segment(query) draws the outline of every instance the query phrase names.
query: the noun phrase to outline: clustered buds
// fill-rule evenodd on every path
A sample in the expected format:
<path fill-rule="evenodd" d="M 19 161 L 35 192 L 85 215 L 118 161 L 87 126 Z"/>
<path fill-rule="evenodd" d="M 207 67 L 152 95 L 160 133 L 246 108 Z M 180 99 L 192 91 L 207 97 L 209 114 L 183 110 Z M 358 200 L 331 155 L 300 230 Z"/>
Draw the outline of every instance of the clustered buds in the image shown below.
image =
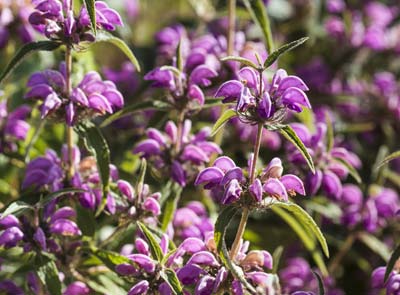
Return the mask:
<path fill-rule="evenodd" d="M 200 172 L 195 182 L 195 185 L 203 184 L 205 189 L 211 190 L 211 194 L 216 202 L 223 204 L 229 204 L 240 200 L 244 201 L 244 197 L 248 192 L 255 203 L 261 205 L 261 202 L 267 197 L 283 201 L 288 201 L 289 196 L 293 196 L 297 194 L 305 195 L 303 182 L 296 176 L 291 174 L 282 175 L 283 171 L 281 160 L 277 158 L 272 159 L 268 166 L 256 177 L 253 183 L 249 183 L 249 181 L 244 175 L 248 175 L 248 171 L 244 171 L 233 162 L 229 157 L 224 156 L 216 159 L 212 167 L 206 168 Z"/>
<path fill-rule="evenodd" d="M 42 101 L 40 108 L 42 119 L 46 117 L 58 118 L 64 116 L 67 124 L 71 126 L 82 119 L 113 112 L 123 107 L 124 101 L 122 94 L 117 90 L 115 84 L 109 80 L 104 81 L 97 72 L 90 72 L 85 75 L 81 82 L 74 87 L 68 98 L 67 91 L 65 64 L 61 63 L 59 71 L 47 70 L 33 74 L 28 81 L 27 86 L 31 88 L 25 96 L 27 98 Z"/>

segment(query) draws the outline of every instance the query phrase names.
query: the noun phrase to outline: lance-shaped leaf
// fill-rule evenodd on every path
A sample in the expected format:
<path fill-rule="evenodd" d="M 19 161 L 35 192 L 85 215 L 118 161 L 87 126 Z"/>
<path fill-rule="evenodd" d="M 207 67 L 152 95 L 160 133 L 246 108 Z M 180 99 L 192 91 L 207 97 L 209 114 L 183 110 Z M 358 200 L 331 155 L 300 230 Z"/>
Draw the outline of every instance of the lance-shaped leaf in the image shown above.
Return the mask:
<path fill-rule="evenodd" d="M 272 209 L 277 208 L 275 207 L 284 209 L 292 214 L 296 219 L 307 231 L 311 233 L 316 237 L 319 242 L 326 257 L 329 257 L 329 250 L 327 245 L 326 240 L 318 226 L 310 215 L 302 208 L 295 203 L 287 202 L 282 202 L 276 201 L 271 204 Z"/>
<path fill-rule="evenodd" d="M 307 149 L 296 133 L 292 128 L 291 126 L 287 125 L 283 125 L 278 131 L 288 140 L 297 148 L 304 158 L 312 172 L 315 173 L 315 169 L 313 161 Z"/>
<path fill-rule="evenodd" d="M 53 51 L 57 49 L 57 48 L 61 46 L 61 42 L 49 41 L 37 41 L 39 42 L 34 42 L 28 43 L 22 46 L 16 53 L 8 64 L 4 70 L 0 75 L 0 84 L 6 78 L 7 78 L 10 73 L 18 66 L 20 62 L 30 54 L 37 51 Z"/>
<path fill-rule="evenodd" d="M 49 294 L 60 295 L 61 295 L 61 283 L 59 277 L 59 273 L 56 265 L 54 261 L 50 260 L 48 260 L 43 264 L 38 267 L 37 272 L 38 275 L 40 279 L 44 286 L 46 286 L 47 290 L 48 290 Z"/>
<path fill-rule="evenodd" d="M 143 223 L 139 222 L 136 223 L 144 235 L 149 245 L 151 254 L 152 254 L 153 258 L 160 262 L 162 261 L 164 255 L 160 246 L 159 243 L 151 232 Z"/>
<path fill-rule="evenodd" d="M 272 255 L 273 259 L 273 266 L 272 273 L 274 273 L 276 274 L 278 270 L 280 261 L 283 253 L 284 247 L 282 246 L 278 246 L 274 251 Z"/>
<path fill-rule="evenodd" d="M 86 191 L 82 189 L 72 188 L 65 188 L 58 191 L 54 192 L 53 192 L 47 195 L 36 204 L 40 207 L 42 207 L 46 205 L 51 201 L 61 196 L 68 194 L 81 193 L 85 192 Z"/>
<path fill-rule="evenodd" d="M 400 257 L 400 244 L 399 244 L 392 254 L 387 264 L 384 278 L 384 282 L 386 283 L 389 277 L 389 276 L 393 269 L 396 263 Z"/>
<path fill-rule="evenodd" d="M 333 124 L 331 119 L 329 115 L 327 113 L 325 117 L 326 117 L 327 133 L 327 141 L 326 146 L 327 144 L 327 150 L 328 152 L 331 151 L 334 146 L 334 137 Z"/>
<path fill-rule="evenodd" d="M 81 231 L 82 231 L 83 235 L 92 237 L 95 233 L 96 228 L 96 224 L 95 217 L 93 211 L 82 207 L 78 205 L 76 206 L 77 214 L 77 224 Z"/>
<path fill-rule="evenodd" d="M 175 213 L 177 206 L 179 200 L 182 192 L 182 187 L 178 185 L 174 185 L 173 189 L 171 193 L 167 199 L 165 201 L 162 212 L 163 212 L 161 219 L 161 229 L 164 233 L 165 232 Z"/>
<path fill-rule="evenodd" d="M 170 287 L 173 293 L 174 294 L 179 295 L 183 294 L 183 289 L 179 280 L 174 270 L 173 270 L 169 268 L 164 268 L 166 269 L 161 270 L 160 275 L 163 279 Z"/>
<path fill-rule="evenodd" d="M 297 47 L 305 42 L 309 39 L 308 37 L 304 37 L 302 38 L 297 40 L 286 44 L 271 53 L 265 61 L 264 63 L 264 67 L 265 69 L 272 65 L 280 56 L 288 51 L 293 49 Z"/>
<path fill-rule="evenodd" d="M 228 120 L 236 116 L 238 116 L 237 115 L 236 111 L 232 109 L 228 109 L 222 114 L 214 125 L 211 132 L 211 136 L 214 136 L 224 125 Z"/>
<path fill-rule="evenodd" d="M 313 271 L 314 276 L 317 278 L 318 283 L 319 295 L 325 295 L 325 290 L 322 278 L 321 277 L 317 272 Z"/>
<path fill-rule="evenodd" d="M 147 162 L 145 158 L 142 158 L 141 161 L 139 169 L 139 176 L 136 185 L 136 191 L 138 196 L 140 196 L 142 194 L 142 190 L 144 185 L 145 176 L 147 171 Z"/>
<path fill-rule="evenodd" d="M 377 168 L 378 168 L 386 164 L 395 159 L 400 157 L 400 150 L 395 152 L 394 152 L 391 154 L 390 154 L 383 159 L 384 160 L 380 162 L 376 167 Z"/>
<path fill-rule="evenodd" d="M 183 64 L 182 47 L 182 39 L 180 39 L 176 50 L 176 62 L 178 70 L 181 72 L 183 71 L 184 63 Z"/>
<path fill-rule="evenodd" d="M 253 19 L 260 27 L 266 42 L 268 52 L 271 52 L 273 49 L 273 43 L 272 34 L 270 26 L 269 18 L 267 14 L 265 6 L 262 0 L 243 0 L 243 2 L 250 13 L 250 14 Z"/>
<path fill-rule="evenodd" d="M 90 122 L 86 122 L 81 124 L 76 127 L 76 130 L 80 136 L 84 139 L 85 144 L 88 150 L 93 154 L 96 159 L 97 168 L 102 182 L 103 194 L 103 199 L 106 200 L 109 189 L 110 171 L 109 164 L 110 166 L 110 151 L 108 145 L 99 128 Z M 104 208 L 98 208 L 102 210 Z"/>
<path fill-rule="evenodd" d="M 96 17 L 95 4 L 95 0 L 84 0 L 85 4 L 90 20 L 92 29 L 94 33 L 95 35 L 96 33 Z"/>
<path fill-rule="evenodd" d="M 318 267 L 324 275 L 328 275 L 328 271 L 320 252 L 316 249 L 316 240 L 314 236 L 300 223 L 298 221 L 293 215 L 283 209 L 276 207 L 272 207 L 272 210 L 284 220 L 288 224 L 301 240 L 305 248 L 310 252 L 313 259 Z M 274 266 L 276 266 L 274 258 Z"/>
<path fill-rule="evenodd" d="M 131 114 L 142 111 L 155 109 L 156 110 L 167 110 L 169 106 L 168 104 L 160 101 L 154 101 L 148 100 L 150 101 L 145 101 L 134 104 L 124 107 L 124 108 L 105 119 L 100 126 L 101 127 L 105 127 L 112 123 L 112 122 L 130 114 Z"/>
<path fill-rule="evenodd" d="M 21 201 L 16 201 L 12 203 L 7 207 L 7 208 L 1 215 L 2 219 L 3 218 L 11 214 L 12 214 L 18 217 L 19 216 L 26 212 L 28 210 L 33 210 L 33 206 L 31 206 L 31 205 Z"/>
<path fill-rule="evenodd" d="M 359 174 L 355 168 L 347 161 L 341 158 L 332 158 L 335 159 L 333 160 L 338 162 L 344 166 L 348 169 L 349 173 L 357 182 L 357 183 L 361 184 L 362 182 L 362 180 Z"/>
<path fill-rule="evenodd" d="M 103 262 L 110 270 L 115 271 L 115 267 L 120 264 L 132 264 L 132 261 L 128 258 L 116 252 L 100 249 L 94 248 L 90 248 L 89 251 L 91 254 L 95 256 Z"/>
<path fill-rule="evenodd" d="M 388 261 L 390 257 L 390 251 L 387 245 L 379 239 L 373 235 L 366 232 L 363 232 L 358 235 L 359 240 L 362 242 L 375 253 L 379 255 L 383 260 Z"/>
<path fill-rule="evenodd" d="M 93 44 L 100 43 L 107 43 L 112 44 L 119 48 L 128 58 L 136 68 L 139 73 L 140 71 L 140 66 L 138 61 L 133 53 L 127 44 L 121 39 L 107 32 L 101 31 L 96 36 L 96 40 Z"/>
<path fill-rule="evenodd" d="M 258 69 L 258 66 L 250 60 L 242 57 L 236 56 L 229 56 L 222 58 L 221 61 L 233 61 L 241 63 L 243 65 L 245 65 L 251 67 L 255 69 Z"/>

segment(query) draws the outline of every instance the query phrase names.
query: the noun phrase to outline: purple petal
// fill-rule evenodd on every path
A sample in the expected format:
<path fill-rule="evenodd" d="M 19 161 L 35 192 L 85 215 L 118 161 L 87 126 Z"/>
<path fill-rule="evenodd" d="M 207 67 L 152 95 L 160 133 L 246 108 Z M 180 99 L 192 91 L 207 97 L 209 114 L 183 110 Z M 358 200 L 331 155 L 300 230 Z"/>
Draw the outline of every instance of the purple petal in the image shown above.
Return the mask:
<path fill-rule="evenodd" d="M 158 142 L 160 146 L 165 146 L 167 142 L 165 137 L 161 132 L 154 128 L 149 128 L 146 130 L 146 134 L 149 139 L 152 139 Z"/>
<path fill-rule="evenodd" d="M 168 121 L 165 126 L 165 131 L 169 137 L 172 143 L 177 141 L 177 127 L 173 121 Z"/>
<path fill-rule="evenodd" d="M 247 67 L 243 67 L 238 73 L 238 75 L 241 81 L 245 86 L 246 87 L 254 89 L 258 91 L 258 87 L 259 81 L 258 74 L 253 68 Z"/>
<path fill-rule="evenodd" d="M 203 151 L 203 150 L 198 147 L 190 144 L 186 146 L 185 147 L 182 153 L 181 158 L 184 161 L 191 161 L 196 164 L 198 165 L 204 162 L 208 162 L 209 161 L 209 157 Z"/>
<path fill-rule="evenodd" d="M 322 185 L 323 189 L 327 192 L 328 195 L 335 197 L 335 199 L 337 199 L 341 196 L 342 192 L 342 185 L 340 180 L 337 175 L 330 171 L 324 171 L 322 181 Z"/>
<path fill-rule="evenodd" d="M 269 194 L 273 197 L 275 197 L 280 200 L 282 199 L 285 201 L 289 200 L 288 199 L 288 196 L 286 190 L 286 188 L 284 186 L 278 179 L 274 178 L 269 178 L 265 184 L 263 186 L 264 191 Z"/>
<path fill-rule="evenodd" d="M 188 261 L 187 264 L 194 264 L 212 266 L 219 266 L 219 264 L 213 254 L 207 251 L 199 251 L 192 255 Z"/>
<path fill-rule="evenodd" d="M 295 192 L 302 195 L 305 195 L 305 191 L 303 182 L 302 181 L 299 177 L 296 176 L 291 174 L 287 174 L 287 175 L 282 176 L 280 180 L 286 189 L 289 194 L 290 195 L 291 195 Z"/>
<path fill-rule="evenodd" d="M 291 88 L 286 89 L 283 94 L 282 97 L 282 103 L 287 106 L 291 109 L 297 112 L 301 112 L 302 109 L 301 109 L 300 105 L 304 106 L 311 109 L 311 105 L 306 94 L 301 90 L 299 88 L 293 87 L 289 87 Z"/>
<path fill-rule="evenodd" d="M 209 68 L 205 65 L 201 65 L 201 66 L 196 67 L 192 72 L 189 79 L 189 84 L 195 84 L 197 85 L 206 87 L 211 85 L 211 83 L 210 79 L 215 77 L 218 76 L 217 72 L 214 70 Z"/>
<path fill-rule="evenodd" d="M 272 103 L 269 95 L 266 91 L 263 95 L 263 97 L 259 103 L 258 108 L 257 110 L 260 117 L 264 119 L 268 119 L 271 115 Z"/>
<path fill-rule="evenodd" d="M 149 282 L 145 280 L 142 280 L 136 284 L 129 290 L 128 295 L 141 295 L 146 294 L 149 289 Z"/>
<path fill-rule="evenodd" d="M 72 126 L 74 121 L 75 115 L 75 110 L 74 106 L 72 102 L 70 102 L 65 106 L 66 114 L 66 122 L 68 126 Z"/>
<path fill-rule="evenodd" d="M 309 89 L 306 85 L 303 80 L 296 76 L 288 76 L 284 78 L 283 78 L 279 84 L 279 86 L 277 90 L 276 95 L 280 96 L 285 90 L 291 87 L 295 87 L 303 91 L 308 91 Z"/>
<path fill-rule="evenodd" d="M 178 161 L 174 160 L 171 167 L 171 175 L 172 179 L 176 182 L 182 187 L 186 186 L 186 173 L 182 166 Z"/>
<path fill-rule="evenodd" d="M 193 85 L 190 85 L 188 92 L 188 98 L 192 100 L 194 100 L 198 102 L 199 106 L 203 106 L 205 99 L 203 91 L 196 85 L 192 84 Z"/>
<path fill-rule="evenodd" d="M 51 217 L 50 222 L 54 222 L 56 220 L 61 218 L 66 219 L 71 217 L 75 217 L 76 216 L 76 212 L 73 208 L 66 206 L 57 210 Z"/>
<path fill-rule="evenodd" d="M 205 245 L 203 241 L 197 238 L 191 237 L 184 240 L 179 247 L 181 249 L 190 254 L 196 253 L 200 251 L 205 250 Z"/>
<path fill-rule="evenodd" d="M 134 191 L 132 187 L 127 181 L 123 180 L 118 180 L 117 182 L 117 186 L 120 192 L 125 196 L 126 196 L 129 201 L 133 201 L 134 197 Z"/>
<path fill-rule="evenodd" d="M 222 156 L 217 158 L 214 163 L 213 166 L 217 167 L 222 171 L 225 173 L 229 170 L 235 167 L 236 167 L 236 165 L 232 159 L 226 156 Z"/>
<path fill-rule="evenodd" d="M 93 109 L 103 114 L 106 112 L 111 113 L 113 113 L 112 107 L 106 97 L 98 93 L 92 93 L 88 98 L 89 102 L 89 106 Z"/>
<path fill-rule="evenodd" d="M 149 244 L 148 246 L 147 242 L 140 238 L 137 238 L 135 241 L 135 247 L 137 251 L 141 254 L 148 256 L 150 252 L 149 251 Z"/>
<path fill-rule="evenodd" d="M 196 285 L 194 292 L 195 295 L 210 295 L 212 294 L 215 281 L 216 280 L 212 277 L 208 275 L 206 275 L 201 278 Z"/>
<path fill-rule="evenodd" d="M 91 291 L 90 292 L 90 288 L 84 283 L 79 281 L 77 281 L 68 285 L 68 286 L 64 292 L 63 291 L 63 295 L 89 295 Z"/>
<path fill-rule="evenodd" d="M 194 184 L 198 185 L 206 183 L 216 184 L 220 182 L 224 176 L 224 173 L 219 168 L 215 167 L 208 167 L 200 172 L 197 177 Z"/>
<path fill-rule="evenodd" d="M 49 94 L 53 92 L 53 89 L 47 84 L 39 84 L 34 86 L 26 93 L 25 98 L 44 98 L 48 96 Z"/>
<path fill-rule="evenodd" d="M 114 89 L 109 89 L 101 94 L 107 98 L 110 103 L 117 109 L 119 109 L 123 107 L 124 105 L 124 99 L 122 95 L 118 90 Z"/>
<path fill-rule="evenodd" d="M 240 98 L 242 92 L 243 86 L 243 84 L 239 81 L 233 80 L 225 82 L 221 85 L 217 91 L 214 96 L 217 97 L 222 97 L 224 98 L 223 102 L 231 102 L 236 100 Z"/>
<path fill-rule="evenodd" d="M 145 255 L 141 254 L 133 254 L 128 256 L 128 258 L 131 260 L 146 272 L 149 273 L 153 273 L 155 270 L 156 265 L 155 264 L 153 260 L 149 257 Z"/>
<path fill-rule="evenodd" d="M 57 96 L 57 94 L 53 92 L 46 97 L 42 105 L 41 106 L 41 118 L 43 119 L 49 112 L 53 111 L 59 107 L 62 103 L 61 99 Z"/>
<path fill-rule="evenodd" d="M 206 273 L 201 267 L 194 264 L 187 264 L 181 268 L 177 271 L 177 276 L 180 282 L 184 285 L 191 285 L 197 283 L 199 279 L 200 275 L 202 275 Z"/>
<path fill-rule="evenodd" d="M 20 240 L 22 240 L 24 236 L 23 232 L 17 227 L 10 227 L 3 231 L 0 235 L 0 246 L 5 246 L 3 247 L 8 248 L 16 246 Z"/>
<path fill-rule="evenodd" d="M 81 232 L 77 225 L 72 221 L 70 220 L 61 218 L 54 221 L 54 222 L 50 224 L 50 232 L 56 234 L 62 235 L 65 236 L 70 236 L 81 235 Z"/>
<path fill-rule="evenodd" d="M 261 181 L 257 178 L 256 178 L 254 182 L 249 186 L 249 190 L 251 194 L 256 200 L 256 201 L 260 202 L 262 199 L 263 190 Z"/>
<path fill-rule="evenodd" d="M 235 167 L 226 172 L 226 173 L 220 183 L 220 185 L 225 185 L 232 180 L 235 179 L 240 182 L 242 182 L 244 181 L 244 177 L 242 169 L 238 167 Z"/>
<path fill-rule="evenodd" d="M 141 154 L 145 157 L 149 157 L 150 156 L 159 154 L 161 152 L 159 143 L 156 141 L 152 139 L 147 139 L 141 142 L 134 148 L 133 153 L 138 154 L 140 153 Z"/>
<path fill-rule="evenodd" d="M 240 198 L 242 192 L 242 188 L 238 180 L 234 179 L 232 180 L 231 180 L 225 189 L 224 194 L 222 200 L 222 204 L 229 204 L 236 201 Z"/>
<path fill-rule="evenodd" d="M 152 214 L 156 216 L 160 215 L 161 211 L 160 204 L 154 198 L 148 197 L 144 202 L 142 206 L 143 209 L 152 213 Z"/>

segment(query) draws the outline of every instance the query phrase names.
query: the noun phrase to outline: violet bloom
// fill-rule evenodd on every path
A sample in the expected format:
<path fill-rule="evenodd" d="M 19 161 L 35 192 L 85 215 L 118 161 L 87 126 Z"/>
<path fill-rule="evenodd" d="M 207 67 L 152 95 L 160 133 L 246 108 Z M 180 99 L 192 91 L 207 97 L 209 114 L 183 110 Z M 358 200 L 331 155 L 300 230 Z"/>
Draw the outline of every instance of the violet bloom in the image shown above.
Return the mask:
<path fill-rule="evenodd" d="M 224 156 L 216 159 L 212 167 L 208 167 L 199 173 L 195 182 L 195 185 L 203 184 L 205 189 L 211 190 L 211 194 L 215 201 L 221 204 L 229 204 L 240 200 L 243 196 L 250 195 L 254 203 L 259 206 L 262 205 L 263 201 L 267 197 L 283 201 L 287 201 L 289 197 L 298 194 L 305 195 L 303 183 L 297 176 L 290 174 L 283 175 L 283 169 L 281 161 L 279 158 L 272 159 L 268 166 L 258 175 L 256 175 L 255 181 L 251 184 L 245 176 L 247 174 L 232 161 L 229 157 Z"/>
<path fill-rule="evenodd" d="M 218 256 L 215 255 L 215 242 L 213 236 L 213 232 L 209 232 L 204 239 L 191 237 L 184 240 L 178 247 L 176 252 L 170 256 L 167 262 L 167 266 L 176 269 L 177 276 L 186 291 L 188 291 L 194 288 L 194 294 L 215 294 L 223 288 L 233 294 L 239 295 L 245 288 L 240 282 L 235 280 L 229 275 L 229 271 L 224 267 Z M 266 271 L 272 269 L 273 261 L 270 252 L 259 250 L 248 251 L 249 245 L 248 241 L 241 244 L 240 249 L 234 261 L 243 271 L 246 278 L 253 287 L 258 289 L 260 292 L 268 294 L 273 288 L 274 275 L 266 273 Z"/>
<path fill-rule="evenodd" d="M 1 2 L 0 19 L 0 49 L 6 47 L 10 39 L 11 38 L 18 37 L 22 43 L 32 42 L 34 38 L 34 31 L 28 21 L 29 14 L 32 12 L 33 8 L 31 5 L 30 1 L 24 0 L 9 0 Z"/>
<path fill-rule="evenodd" d="M 374 84 L 373 91 L 377 92 L 377 97 L 382 100 L 386 108 L 389 112 L 393 114 L 394 118 L 398 120 L 400 119 L 400 97 L 399 93 L 400 87 L 398 86 L 398 82 L 393 74 L 389 72 L 379 72 L 374 75 Z"/>
<path fill-rule="evenodd" d="M 308 171 L 307 164 L 298 150 L 292 145 L 288 143 L 288 157 L 290 161 L 295 167 L 296 172 L 300 167 L 306 174 L 306 189 L 308 194 L 315 195 L 321 187 L 327 195 L 337 200 L 342 195 L 342 180 L 346 179 L 349 173 L 348 169 L 341 161 L 345 161 L 356 168 L 360 168 L 361 162 L 357 155 L 343 147 L 335 146 L 329 151 L 326 146 L 327 130 L 327 125 L 321 121 L 316 124 L 316 130 L 313 135 L 304 124 L 296 123 L 290 124 L 307 148 L 313 159 L 316 169 L 315 175 Z"/>
<path fill-rule="evenodd" d="M 37 72 L 32 75 L 28 81 L 27 86 L 31 88 L 25 96 L 27 98 L 42 101 L 40 107 L 42 119 L 46 117 L 52 117 L 58 120 L 61 117 L 65 117 L 66 122 L 70 127 L 82 119 L 88 117 L 90 118 L 97 115 L 102 115 L 106 113 L 112 113 L 116 110 L 122 108 L 124 104 L 124 100 L 122 95 L 116 88 L 115 84 L 110 81 L 103 81 L 99 74 L 93 71 L 86 74 L 80 83 L 73 88 L 70 97 L 67 97 L 66 90 L 65 64 L 61 62 L 59 71 L 53 70 L 46 70 L 42 72 Z"/>
<path fill-rule="evenodd" d="M 236 110 L 241 120 L 251 124 L 255 124 L 261 122 L 272 124 L 281 122 L 288 111 L 301 112 L 303 107 L 311 108 L 308 98 L 304 91 L 309 90 L 305 83 L 299 78 L 295 76 L 289 76 L 284 69 L 279 69 L 274 75 L 269 85 L 265 80 L 255 69 L 248 67 L 244 67 L 238 72 L 239 80 L 230 80 L 221 85 L 214 97 L 222 97 L 224 102 L 236 102 Z"/>
<path fill-rule="evenodd" d="M 37 0 L 35 3 L 35 10 L 29 17 L 29 21 L 37 30 L 53 40 L 60 40 L 67 43 L 72 43 L 76 44 L 82 41 L 94 41 L 95 37 L 91 31 L 91 25 L 89 16 L 85 6 L 82 7 L 78 16 L 74 16 L 73 8 L 69 6 L 70 1 L 50 0 Z M 95 5 L 96 21 L 96 28 L 111 31 L 115 30 L 116 26 L 123 26 L 121 18 L 117 12 L 109 7 L 104 1 L 96 1 Z"/>
<path fill-rule="evenodd" d="M 30 113 L 30 108 L 25 105 L 20 106 L 14 110 L 8 113 L 7 106 L 7 101 L 0 101 L 0 152 L 14 152 L 18 149 L 17 142 L 25 140 L 25 139 L 29 130 L 30 126 L 26 121 Z"/>
<path fill-rule="evenodd" d="M 374 270 L 371 275 L 371 283 L 372 291 L 376 293 L 376 294 L 380 292 L 384 289 L 386 289 L 386 295 L 399 295 L 400 293 L 400 276 L 398 264 L 396 264 L 393 270 L 390 274 L 386 283 L 384 281 L 384 276 L 386 271 L 386 267 L 379 267 Z"/>
<path fill-rule="evenodd" d="M 219 154 L 222 152 L 218 145 L 206 139 L 210 136 L 210 130 L 207 126 L 194 135 L 190 133 L 192 122 L 186 119 L 180 134 L 176 125 L 171 121 L 167 122 L 164 129 L 164 133 L 152 128 L 147 129 L 146 133 L 147 138 L 137 144 L 133 151 L 134 153 L 138 154 L 152 162 L 155 169 L 154 173 L 159 176 L 170 175 L 174 181 L 181 186 L 185 186 L 190 181 L 191 181 L 202 167 L 209 162 L 211 154 Z"/>
<path fill-rule="evenodd" d="M 20 295 L 25 295 L 25 293 L 22 288 L 18 287 L 12 280 L 7 279 L 5 280 L 0 281 L 0 292 L 5 294 Z"/>
<path fill-rule="evenodd" d="M 63 293 L 63 295 L 89 295 L 91 291 L 90 290 L 88 286 L 84 283 L 79 281 L 75 281 L 67 286 L 67 287 Z"/>

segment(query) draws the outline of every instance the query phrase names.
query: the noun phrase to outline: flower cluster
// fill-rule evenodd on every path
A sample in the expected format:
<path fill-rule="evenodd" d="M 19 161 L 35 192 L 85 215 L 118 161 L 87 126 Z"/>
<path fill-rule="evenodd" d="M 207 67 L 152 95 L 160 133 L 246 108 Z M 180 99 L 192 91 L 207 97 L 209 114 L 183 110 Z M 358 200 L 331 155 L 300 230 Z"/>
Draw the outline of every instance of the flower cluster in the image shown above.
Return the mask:
<path fill-rule="evenodd" d="M 283 171 L 282 163 L 279 158 L 272 159 L 268 166 L 256 177 L 253 183 L 249 183 L 245 176 L 248 172 L 243 170 L 235 164 L 233 160 L 226 156 L 223 156 L 216 159 L 212 166 L 201 171 L 195 181 L 195 185 L 199 185 L 203 184 L 205 189 L 211 190 L 211 194 L 215 201 L 221 204 L 229 204 L 240 200 L 243 196 L 250 195 L 253 201 L 260 204 L 266 197 L 284 201 L 288 201 L 289 196 L 293 196 L 297 194 L 305 195 L 303 182 L 296 176 L 291 174 L 282 175 Z"/>
<path fill-rule="evenodd" d="M 236 110 L 241 120 L 254 124 L 261 122 L 268 122 L 269 124 L 278 123 L 282 121 L 288 110 L 296 112 L 302 112 L 302 107 L 311 108 L 307 95 L 303 92 L 309 90 L 305 83 L 299 77 L 288 75 L 285 70 L 279 69 L 274 75 L 270 84 L 265 81 L 263 74 L 252 68 L 248 67 L 244 67 L 238 72 L 239 80 L 230 80 L 221 85 L 214 97 L 222 97 L 225 103 L 236 101 Z"/>
<path fill-rule="evenodd" d="M 185 186 L 189 182 L 196 176 L 199 169 L 209 162 L 211 154 L 219 154 L 223 151 L 213 142 L 207 140 L 210 134 L 210 130 L 207 126 L 195 134 L 190 134 L 192 122 L 186 119 L 181 130 L 171 121 L 167 122 L 164 129 L 165 133 L 163 133 L 154 128 L 147 129 L 146 134 L 148 138 L 138 143 L 132 152 L 140 155 L 145 158 L 150 160 L 159 176 L 166 175 L 171 175 L 172 179 L 181 186 Z"/>
<path fill-rule="evenodd" d="M 64 116 L 66 122 L 70 127 L 83 118 L 109 113 L 113 113 L 114 111 L 124 106 L 124 100 L 122 95 L 116 88 L 115 84 L 109 80 L 103 81 L 99 74 L 93 71 L 86 74 L 80 83 L 73 88 L 70 96 L 66 95 L 68 91 L 66 81 L 65 63 L 61 63 L 59 71 L 47 70 L 32 74 L 28 81 L 27 86 L 31 88 L 25 95 L 26 98 L 42 101 L 40 108 L 41 112 L 41 117 L 44 118 L 49 116 L 57 119 Z"/>
<path fill-rule="evenodd" d="M 379 267 L 374 270 L 371 275 L 371 294 L 377 293 L 381 291 L 383 289 L 385 289 L 385 294 L 388 295 L 396 295 L 400 293 L 400 276 L 399 269 L 398 264 L 390 274 L 385 284 L 384 278 L 386 270 L 386 267 Z"/>
<path fill-rule="evenodd" d="M 54 40 L 60 40 L 72 44 L 77 44 L 82 41 L 94 41 L 95 37 L 91 32 L 91 27 L 90 18 L 86 8 L 82 7 L 78 16 L 74 16 L 73 7 L 70 7 L 70 1 L 50 0 L 34 0 L 35 10 L 29 17 L 29 21 L 38 31 L 42 33 L 48 38 Z M 116 26 L 122 26 L 122 20 L 118 13 L 114 10 L 108 7 L 107 3 L 103 1 L 96 1 L 95 5 L 96 21 L 96 27 L 102 29 L 111 31 L 115 30 Z"/>
<path fill-rule="evenodd" d="M 25 120 L 28 118 L 30 112 L 30 108 L 25 105 L 20 106 L 11 112 L 8 111 L 7 106 L 7 101 L 5 100 L 0 102 L 0 152 L 11 152 L 16 151 L 17 147 L 17 142 L 20 141 L 25 140 L 30 127 L 29 123 Z"/>

